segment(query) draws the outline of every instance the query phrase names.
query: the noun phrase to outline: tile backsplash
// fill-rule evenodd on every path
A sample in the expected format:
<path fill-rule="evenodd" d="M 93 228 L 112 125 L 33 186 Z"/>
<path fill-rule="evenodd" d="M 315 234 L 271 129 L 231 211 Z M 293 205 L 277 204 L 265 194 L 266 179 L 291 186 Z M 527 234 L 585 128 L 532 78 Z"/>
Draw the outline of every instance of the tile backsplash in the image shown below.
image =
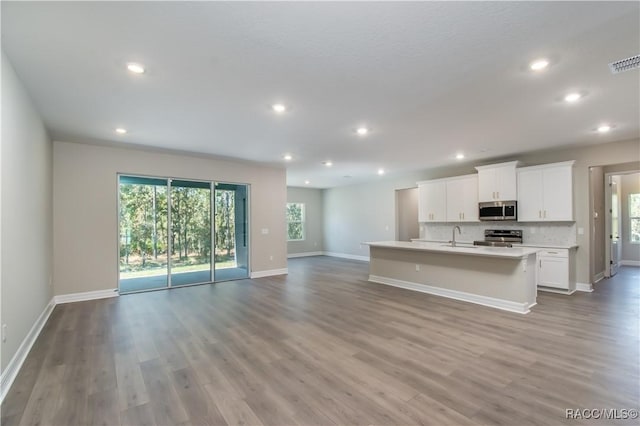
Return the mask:
<path fill-rule="evenodd" d="M 575 222 L 551 222 L 529 223 L 507 222 L 481 222 L 477 223 L 420 223 L 420 238 L 430 240 L 442 240 L 447 241 L 451 240 L 452 230 L 453 226 L 457 225 L 461 227 L 461 232 L 460 236 L 456 235 L 457 241 L 471 242 L 477 240 L 484 240 L 484 231 L 487 229 L 517 229 L 523 231 L 523 243 L 528 244 L 571 245 L 576 245 L 576 226 Z"/>

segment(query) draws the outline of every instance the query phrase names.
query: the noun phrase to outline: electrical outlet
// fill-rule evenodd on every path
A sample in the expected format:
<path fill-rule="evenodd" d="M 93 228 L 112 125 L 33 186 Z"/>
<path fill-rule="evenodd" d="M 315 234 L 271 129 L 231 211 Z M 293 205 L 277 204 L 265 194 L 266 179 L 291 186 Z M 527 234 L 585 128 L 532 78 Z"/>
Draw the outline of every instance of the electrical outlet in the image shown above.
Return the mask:
<path fill-rule="evenodd" d="M 261 231 L 262 234 L 265 235 L 269 234 L 269 229 L 267 228 L 262 228 Z"/>
<path fill-rule="evenodd" d="M 420 265 L 418 264 L 415 265 L 415 270 L 418 271 L 420 271 Z"/>
<path fill-rule="evenodd" d="M 577 230 L 578 234 L 580 235 L 584 235 L 584 229 L 583 227 L 579 227 Z"/>
<path fill-rule="evenodd" d="M 2 342 L 6 342 L 7 338 L 7 324 L 3 324 L 2 327 Z"/>

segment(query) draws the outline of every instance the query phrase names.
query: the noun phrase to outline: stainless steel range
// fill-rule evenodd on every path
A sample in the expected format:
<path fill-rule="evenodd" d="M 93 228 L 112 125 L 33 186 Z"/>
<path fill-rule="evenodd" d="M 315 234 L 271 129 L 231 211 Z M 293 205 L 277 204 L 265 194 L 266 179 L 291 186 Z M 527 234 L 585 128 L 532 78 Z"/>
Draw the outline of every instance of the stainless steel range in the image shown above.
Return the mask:
<path fill-rule="evenodd" d="M 513 243 L 523 243 L 522 230 L 484 230 L 485 237 L 484 241 L 474 241 L 474 245 L 483 246 L 508 247 L 512 247 Z"/>

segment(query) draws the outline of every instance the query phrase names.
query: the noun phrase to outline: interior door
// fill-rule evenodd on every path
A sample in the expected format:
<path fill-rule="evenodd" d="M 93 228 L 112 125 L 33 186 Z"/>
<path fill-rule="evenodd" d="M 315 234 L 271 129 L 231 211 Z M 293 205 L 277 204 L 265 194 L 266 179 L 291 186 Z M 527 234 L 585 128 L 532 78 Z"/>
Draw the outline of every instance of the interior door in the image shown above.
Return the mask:
<path fill-rule="evenodd" d="M 611 198 L 611 217 L 610 250 L 611 255 L 610 264 L 610 276 L 614 276 L 618 271 L 621 254 L 621 245 L 620 241 L 621 229 L 621 225 L 620 214 L 621 206 L 619 176 L 610 176 Z"/>

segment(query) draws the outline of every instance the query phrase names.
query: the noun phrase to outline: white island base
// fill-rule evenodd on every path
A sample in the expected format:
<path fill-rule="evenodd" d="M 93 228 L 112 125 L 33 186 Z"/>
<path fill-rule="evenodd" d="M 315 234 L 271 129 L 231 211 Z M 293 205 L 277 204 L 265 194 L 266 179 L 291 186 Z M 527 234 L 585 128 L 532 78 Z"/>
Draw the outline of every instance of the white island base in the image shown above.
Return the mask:
<path fill-rule="evenodd" d="M 370 247 L 370 270 L 369 281 L 469 302 L 518 313 L 527 314 L 536 303 L 535 258 L 535 249 L 520 248 L 446 247 L 438 243 L 426 243 L 386 241 L 382 242 L 367 243 Z"/>

